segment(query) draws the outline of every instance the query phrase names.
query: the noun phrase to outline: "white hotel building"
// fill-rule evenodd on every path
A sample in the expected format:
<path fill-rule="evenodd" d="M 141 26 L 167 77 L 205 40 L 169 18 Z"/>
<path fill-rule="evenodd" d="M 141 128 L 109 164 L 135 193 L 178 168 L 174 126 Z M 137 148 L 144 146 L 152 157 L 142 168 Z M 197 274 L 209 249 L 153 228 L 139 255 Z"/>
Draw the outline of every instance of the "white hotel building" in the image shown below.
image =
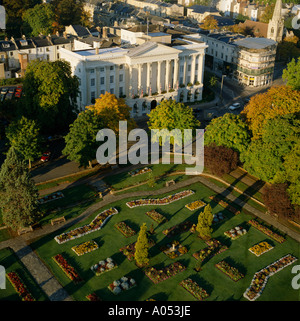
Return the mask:
<path fill-rule="evenodd" d="M 94 47 L 73 51 L 65 49 L 60 49 L 60 58 L 70 62 L 73 74 L 79 78 L 80 88 L 80 94 L 78 100 L 78 105 L 82 110 L 102 94 L 109 92 L 125 99 L 128 106 L 132 107 L 132 116 L 137 117 L 145 115 L 163 99 L 173 99 L 177 101 L 190 102 L 202 100 L 205 51 L 208 45 L 198 40 L 194 40 L 191 35 L 188 39 L 180 39 L 180 44 L 175 46 L 169 46 L 154 42 L 148 41 L 138 46 L 133 46 L 129 48 L 125 46 L 104 49 L 96 48 L 100 44 L 94 43 Z"/>

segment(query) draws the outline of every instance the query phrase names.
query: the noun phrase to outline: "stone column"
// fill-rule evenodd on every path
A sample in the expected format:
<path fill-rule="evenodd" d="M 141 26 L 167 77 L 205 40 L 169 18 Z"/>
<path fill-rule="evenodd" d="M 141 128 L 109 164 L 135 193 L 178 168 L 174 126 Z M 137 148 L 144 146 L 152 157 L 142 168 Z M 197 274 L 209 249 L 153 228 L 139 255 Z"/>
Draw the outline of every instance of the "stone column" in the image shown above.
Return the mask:
<path fill-rule="evenodd" d="M 186 56 L 183 57 L 184 61 L 184 65 L 183 80 L 183 84 L 186 85 L 186 81 L 187 67 L 187 61 Z"/>
<path fill-rule="evenodd" d="M 139 92 L 141 91 L 142 83 L 142 64 L 138 64 L 138 88 Z"/>
<path fill-rule="evenodd" d="M 129 65 L 129 88 L 127 97 L 130 98 L 132 97 L 132 67 L 133 66 Z"/>
<path fill-rule="evenodd" d="M 147 94 L 149 93 L 150 83 L 150 73 L 151 63 L 147 63 L 147 79 L 146 84 L 147 90 Z"/>
<path fill-rule="evenodd" d="M 178 66 L 179 62 L 178 58 L 176 59 L 174 59 L 174 67 L 173 82 L 173 88 L 176 89 L 177 89 L 177 84 L 179 84 Z"/>
<path fill-rule="evenodd" d="M 166 62 L 166 70 L 165 85 L 165 89 L 168 93 L 169 89 L 169 82 L 170 66 L 170 62 L 168 59 Z"/>
<path fill-rule="evenodd" d="M 158 64 L 157 75 L 157 92 L 160 93 L 161 93 L 161 61 L 158 61 L 157 64 Z"/>
<path fill-rule="evenodd" d="M 192 57 L 191 72 L 191 82 L 194 86 L 195 79 L 195 75 L 196 61 L 196 57 L 194 54 Z"/>
<path fill-rule="evenodd" d="M 115 65 L 115 77 L 114 75 L 115 79 L 115 93 L 116 97 L 119 97 L 119 93 L 120 95 L 119 90 L 119 65 Z"/>
<path fill-rule="evenodd" d="M 205 56 L 204 54 L 200 54 L 199 56 L 198 63 L 198 80 L 200 84 L 203 84 L 204 72 L 204 62 Z"/>

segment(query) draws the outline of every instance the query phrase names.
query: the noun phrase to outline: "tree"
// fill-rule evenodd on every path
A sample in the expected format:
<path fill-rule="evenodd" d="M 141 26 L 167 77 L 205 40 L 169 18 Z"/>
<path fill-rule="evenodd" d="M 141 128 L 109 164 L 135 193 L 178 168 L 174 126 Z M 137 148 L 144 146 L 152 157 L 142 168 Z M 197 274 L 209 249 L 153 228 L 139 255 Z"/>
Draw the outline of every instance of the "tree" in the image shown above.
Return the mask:
<path fill-rule="evenodd" d="M 218 146 L 223 146 L 234 149 L 240 153 L 246 150 L 250 142 L 251 136 L 248 128 L 246 124 L 242 120 L 239 115 L 235 115 L 227 112 L 224 116 L 213 119 L 210 124 L 206 127 L 205 138 L 205 145 L 215 144 Z"/>
<path fill-rule="evenodd" d="M 34 36 L 38 36 L 40 34 L 47 35 L 53 32 L 53 24 L 55 20 L 55 16 L 51 5 L 47 3 L 45 4 L 39 4 L 29 9 L 24 12 L 23 17 L 24 22 L 28 23 L 32 31 L 32 35 Z"/>
<path fill-rule="evenodd" d="M 144 266 L 148 265 L 149 261 L 148 254 L 149 244 L 147 234 L 147 228 L 146 223 L 142 223 L 144 224 L 141 226 L 137 241 L 135 245 L 135 256 L 136 264 L 141 267 Z"/>
<path fill-rule="evenodd" d="M 177 144 L 179 145 L 183 142 L 178 140 L 183 139 L 190 139 L 193 137 L 184 137 L 184 129 L 191 129 L 193 130 L 200 127 L 200 123 L 193 114 L 193 109 L 187 106 L 182 103 L 178 103 L 174 100 L 163 100 L 157 107 L 150 112 L 149 117 L 148 125 L 149 129 L 158 130 L 166 129 L 170 131 L 174 129 L 179 129 L 181 134 L 180 136 L 171 137 L 170 142 L 172 145 Z M 168 133 L 162 133 L 162 137 L 155 135 L 151 138 L 153 142 L 159 142 L 162 146 L 166 139 L 170 137 Z"/>
<path fill-rule="evenodd" d="M 285 170 L 286 178 L 287 182 L 291 183 L 290 184 L 288 188 L 288 192 L 292 203 L 296 206 L 300 206 L 300 137 L 298 137 L 296 142 L 293 148 L 290 153 L 289 153 L 284 157 L 284 161 L 283 165 Z"/>
<path fill-rule="evenodd" d="M 295 210 L 292 204 L 291 205 L 291 201 L 287 192 L 288 184 L 274 184 L 269 186 L 267 185 L 264 189 L 263 198 L 264 202 L 268 209 L 270 213 L 274 215 L 274 214 L 278 215 L 280 218 L 289 219 L 293 219 L 295 214 Z"/>
<path fill-rule="evenodd" d="M 270 23 L 268 22 L 272 19 L 274 11 L 275 5 L 274 3 L 271 4 L 265 7 L 265 11 L 264 12 L 259 20 L 261 22 L 266 23 Z"/>
<path fill-rule="evenodd" d="M 30 177 L 23 158 L 18 151 L 11 147 L 7 154 L 6 159 L 2 165 L 0 173 L 0 206 L 2 213 L 3 220 L 6 225 L 14 230 L 31 225 L 36 222 L 40 216 L 38 205 L 38 191 L 33 181 Z"/>
<path fill-rule="evenodd" d="M 69 160 L 74 161 L 85 167 L 88 165 L 92 167 L 91 161 L 95 159 L 97 148 L 96 137 L 97 133 L 102 127 L 101 121 L 100 117 L 91 110 L 86 110 L 78 115 L 76 119 L 70 126 L 69 133 L 65 137 L 66 145 L 62 153 L 67 156 Z"/>
<path fill-rule="evenodd" d="M 40 155 L 41 151 L 41 141 L 39 132 L 39 128 L 37 126 L 35 121 L 22 117 L 19 121 L 15 121 L 9 125 L 6 130 L 6 137 L 8 138 L 10 146 L 15 148 L 24 158 L 28 160 L 29 164 L 29 168 L 31 168 L 31 163 L 34 159 Z"/>
<path fill-rule="evenodd" d="M 79 83 L 77 76 L 72 76 L 71 67 L 69 63 L 61 60 L 53 61 L 43 61 L 35 60 L 29 64 L 26 72 L 23 85 L 24 91 L 26 94 L 20 114 L 28 118 L 35 119 L 39 124 L 42 131 L 46 134 L 55 134 L 59 131 L 67 129 L 69 124 L 75 119 L 75 113 L 77 106 L 77 100 Z"/>
<path fill-rule="evenodd" d="M 130 113 L 130 107 L 126 105 L 124 98 L 118 98 L 113 94 L 106 92 L 105 94 L 100 95 L 100 98 L 97 98 L 94 105 L 86 107 L 91 110 L 101 117 L 104 127 L 111 129 L 116 133 L 120 132 L 119 131 L 119 121 L 127 121 L 128 132 L 129 131 L 137 126 L 136 125 L 135 121 L 131 118 Z"/>
<path fill-rule="evenodd" d="M 216 19 L 210 15 L 206 17 L 200 27 L 202 28 L 200 29 L 209 30 L 213 30 L 218 29 L 218 23 Z"/>
<path fill-rule="evenodd" d="M 211 238 L 212 231 L 213 231 L 211 227 L 213 220 L 212 208 L 211 207 L 209 203 L 208 205 L 206 205 L 203 211 L 203 212 L 200 213 L 198 217 L 198 222 L 196 227 L 196 231 L 199 233 L 199 237 L 200 237 L 205 240 L 207 240 Z"/>
<path fill-rule="evenodd" d="M 250 101 L 241 113 L 241 117 L 245 117 L 245 121 L 249 128 L 252 132 L 254 139 L 258 139 L 262 136 L 262 131 L 268 119 L 272 119 L 276 117 L 290 114 L 294 114 L 300 112 L 300 91 L 294 90 L 287 86 L 281 86 L 277 87 L 273 86 L 268 91 L 264 93 L 258 94 L 252 97 Z"/>
<path fill-rule="evenodd" d="M 81 0 L 77 1 L 71 0 L 53 0 L 52 3 L 56 17 L 57 20 L 60 26 L 68 26 L 72 24 L 80 24 L 81 22 L 81 17 L 84 10 L 83 9 L 83 1 Z"/>
<path fill-rule="evenodd" d="M 287 80 L 287 86 L 291 87 L 294 90 L 300 90 L 300 59 L 297 60 L 297 63 L 295 59 L 291 59 L 293 60 L 288 64 L 286 69 L 283 70 L 283 74 L 282 77 L 286 82 Z"/>
<path fill-rule="evenodd" d="M 229 173 L 233 170 L 237 168 L 238 162 L 239 160 L 238 153 L 232 149 L 222 146 L 217 146 L 213 144 L 204 147 L 204 164 L 205 168 L 209 170 L 213 174 L 221 177 L 225 174 Z"/>
<path fill-rule="evenodd" d="M 295 115 L 285 115 L 287 116 L 274 118 L 267 121 L 262 131 L 262 135 L 260 139 L 252 141 L 247 150 L 244 151 L 241 155 L 241 159 L 244 163 L 244 168 L 251 174 L 267 182 L 274 183 L 284 183 L 287 178 L 284 162 L 285 157 L 290 154 L 299 139 L 300 131 L 300 122 Z"/>

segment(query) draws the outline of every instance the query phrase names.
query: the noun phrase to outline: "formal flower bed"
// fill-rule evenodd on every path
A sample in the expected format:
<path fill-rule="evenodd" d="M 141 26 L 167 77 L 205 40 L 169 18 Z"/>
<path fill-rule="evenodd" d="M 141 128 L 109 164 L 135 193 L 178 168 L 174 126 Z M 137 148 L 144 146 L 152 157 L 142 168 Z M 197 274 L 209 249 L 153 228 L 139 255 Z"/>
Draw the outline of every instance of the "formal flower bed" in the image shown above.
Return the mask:
<path fill-rule="evenodd" d="M 243 274 L 239 272 L 237 268 L 233 267 L 229 264 L 223 260 L 221 261 L 215 265 L 217 268 L 228 276 L 234 281 L 236 282 L 243 278 L 244 276 Z"/>
<path fill-rule="evenodd" d="M 94 293 L 92 293 L 88 295 L 85 297 L 89 300 L 87 301 L 103 301 Z"/>
<path fill-rule="evenodd" d="M 196 200 L 198 201 L 195 201 L 185 205 L 185 207 L 189 209 L 191 211 L 197 210 L 198 209 L 206 205 L 206 203 L 200 200 Z"/>
<path fill-rule="evenodd" d="M 17 273 L 18 272 L 10 272 L 6 274 L 6 275 L 8 279 L 20 297 L 21 297 L 22 301 L 35 301 L 35 300 L 22 281 Z"/>
<path fill-rule="evenodd" d="M 135 250 L 135 246 L 136 242 L 129 244 L 119 249 L 127 258 L 130 261 L 134 260 Z M 155 245 L 155 243 L 152 239 L 148 239 L 149 248 Z"/>
<path fill-rule="evenodd" d="M 230 211 L 234 214 L 236 215 L 240 214 L 240 211 L 233 206 L 216 195 L 212 196 L 209 197 L 209 198 L 216 203 L 220 205 Z"/>
<path fill-rule="evenodd" d="M 170 237 L 187 231 L 190 230 L 193 225 L 191 222 L 187 221 L 185 222 L 183 222 L 168 229 L 163 230 L 162 233 L 167 236 Z"/>
<path fill-rule="evenodd" d="M 190 278 L 187 278 L 179 283 L 181 286 L 194 296 L 197 300 L 201 301 L 209 297 L 209 294 L 194 281 Z"/>
<path fill-rule="evenodd" d="M 110 271 L 118 267 L 118 266 L 114 260 L 110 258 L 107 258 L 107 259 L 99 261 L 98 263 L 91 266 L 91 270 L 97 275 L 95 276 L 99 276 L 106 272 Z"/>
<path fill-rule="evenodd" d="M 190 190 L 184 190 L 184 191 L 176 193 L 177 194 L 170 195 L 161 199 L 141 199 L 127 202 L 126 204 L 129 208 L 133 208 L 138 206 L 155 205 L 167 205 L 175 201 L 179 200 L 183 198 L 191 195 L 194 194 L 194 191 Z"/>
<path fill-rule="evenodd" d="M 116 295 L 120 294 L 120 293 L 130 289 L 136 286 L 136 281 L 132 278 L 123 276 L 121 279 L 113 281 L 108 287 L 109 290 Z"/>
<path fill-rule="evenodd" d="M 61 234 L 54 237 L 55 240 L 60 244 L 64 243 L 71 240 L 81 237 L 87 234 L 98 230 L 102 228 L 106 222 L 111 216 L 116 214 L 118 213 L 117 209 L 113 208 L 111 208 L 104 211 L 97 215 L 93 221 L 89 224 L 83 226 Z"/>
<path fill-rule="evenodd" d="M 257 257 L 269 251 L 274 248 L 267 242 L 265 241 L 263 242 L 261 242 L 255 245 L 250 248 L 249 247 L 249 251 L 257 256 Z"/>
<path fill-rule="evenodd" d="M 151 218 L 152 219 L 159 224 L 163 223 L 164 222 L 168 220 L 163 216 L 163 215 L 159 213 L 155 210 L 152 210 L 145 213 L 145 214 Z"/>
<path fill-rule="evenodd" d="M 224 232 L 224 235 L 232 239 L 233 240 L 234 240 L 247 233 L 246 229 L 244 229 L 240 226 L 237 226 L 229 230 Z"/>
<path fill-rule="evenodd" d="M 64 196 L 62 192 L 56 192 L 54 193 L 53 193 L 49 195 L 43 197 L 39 199 L 38 200 L 39 203 L 42 204 L 52 201 L 65 197 Z"/>
<path fill-rule="evenodd" d="M 116 229 L 122 233 L 125 237 L 130 237 L 135 235 L 136 233 L 132 228 L 128 226 L 125 222 L 122 221 L 114 225 Z"/>
<path fill-rule="evenodd" d="M 153 267 L 146 268 L 145 271 L 146 276 L 154 283 L 156 284 L 161 282 L 179 273 L 184 271 L 186 268 L 184 265 L 178 262 L 175 262 L 166 267 L 162 269 L 158 270 Z"/>
<path fill-rule="evenodd" d="M 207 260 L 218 254 L 219 254 L 227 250 L 229 248 L 225 245 L 224 245 L 219 241 L 215 239 L 211 239 L 211 240 L 206 241 L 207 247 L 201 250 L 194 253 L 193 256 L 195 259 L 201 262 L 202 262 L 207 259 Z"/>
<path fill-rule="evenodd" d="M 255 301 L 262 293 L 266 285 L 269 278 L 270 277 L 281 270 L 289 265 L 293 264 L 293 263 L 298 259 L 290 254 L 287 254 L 287 255 L 283 257 L 272 263 L 266 267 L 255 273 L 254 276 L 251 281 L 250 285 L 246 290 L 243 295 L 246 298 L 251 301 Z"/>
<path fill-rule="evenodd" d="M 53 259 L 58 265 L 65 273 L 70 279 L 76 283 L 78 283 L 82 281 L 82 280 L 78 273 L 77 272 L 67 261 L 61 254 L 58 254 L 54 256 Z"/>
<path fill-rule="evenodd" d="M 286 239 L 282 236 L 272 231 L 272 230 L 261 224 L 257 221 L 253 219 L 249 221 L 248 222 L 248 223 L 257 229 L 273 239 L 279 243 L 283 243 L 285 240 Z"/>
<path fill-rule="evenodd" d="M 152 172 L 152 169 L 147 167 L 144 168 L 139 170 L 130 171 L 128 174 L 133 177 L 136 176 L 147 173 Z"/>
<path fill-rule="evenodd" d="M 168 244 L 161 247 L 160 249 L 163 253 L 169 257 L 169 258 L 174 259 L 188 252 L 188 251 L 186 247 L 181 245 L 178 241 L 174 240 L 171 244 Z"/>
<path fill-rule="evenodd" d="M 90 240 L 90 241 L 85 242 L 81 244 L 75 246 L 71 248 L 78 256 L 80 256 L 84 254 L 88 253 L 97 249 L 98 249 L 98 245 L 94 240 Z"/>

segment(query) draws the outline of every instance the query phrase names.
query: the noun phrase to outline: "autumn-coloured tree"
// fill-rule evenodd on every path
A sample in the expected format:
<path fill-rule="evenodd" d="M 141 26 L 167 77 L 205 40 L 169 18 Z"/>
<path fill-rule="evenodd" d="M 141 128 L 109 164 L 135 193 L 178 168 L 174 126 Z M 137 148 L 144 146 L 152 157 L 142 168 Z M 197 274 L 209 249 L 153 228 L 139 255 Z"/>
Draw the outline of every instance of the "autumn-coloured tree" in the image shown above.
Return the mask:
<path fill-rule="evenodd" d="M 295 209 L 292 204 L 289 196 L 287 191 L 288 185 L 289 184 L 272 184 L 274 185 L 266 186 L 264 189 L 263 198 L 264 202 L 268 209 L 271 214 L 275 214 L 279 217 L 287 219 L 291 219 L 294 217 L 295 213 Z"/>
<path fill-rule="evenodd" d="M 146 266 L 149 262 L 148 254 L 149 244 L 147 234 L 147 228 L 146 223 L 142 223 L 144 224 L 141 226 L 137 241 L 135 245 L 135 255 L 134 255 L 137 266 L 141 267 Z"/>
<path fill-rule="evenodd" d="M 108 128 L 113 130 L 117 134 L 119 131 L 119 121 L 127 121 L 127 125 L 128 131 L 136 127 L 135 121 L 131 118 L 130 113 L 130 107 L 126 105 L 124 98 L 118 98 L 113 94 L 107 92 L 104 94 L 100 95 L 100 97 L 96 99 L 95 104 L 87 107 L 87 109 L 91 110 L 100 116 L 102 120 L 104 128 Z"/>
<path fill-rule="evenodd" d="M 201 29 L 207 30 L 211 30 L 218 29 L 218 23 L 216 19 L 210 15 L 208 16 L 204 19 L 204 21 L 201 25 Z"/>
<path fill-rule="evenodd" d="M 276 117 L 300 112 L 300 91 L 294 90 L 287 86 L 272 86 L 267 92 L 255 95 L 251 99 L 244 109 L 241 114 L 245 119 L 246 123 L 251 131 L 253 135 L 253 139 L 257 139 L 261 137 L 263 129 L 268 119 L 272 119 Z"/>
<path fill-rule="evenodd" d="M 209 146 L 205 146 L 204 151 L 204 162 L 205 168 L 209 170 L 213 174 L 218 176 L 222 176 L 227 173 L 229 173 L 233 170 L 236 169 L 239 161 L 239 157 L 237 152 L 232 149 L 222 146 L 217 146 L 212 144 Z"/>
<path fill-rule="evenodd" d="M 211 238 L 212 231 L 213 231 L 211 227 L 213 220 L 212 208 L 211 207 L 209 203 L 208 205 L 206 205 L 203 211 L 203 212 L 200 213 L 198 217 L 198 222 L 196 226 L 196 230 L 199 234 L 199 238 L 200 237 L 205 240 L 207 240 Z"/>

